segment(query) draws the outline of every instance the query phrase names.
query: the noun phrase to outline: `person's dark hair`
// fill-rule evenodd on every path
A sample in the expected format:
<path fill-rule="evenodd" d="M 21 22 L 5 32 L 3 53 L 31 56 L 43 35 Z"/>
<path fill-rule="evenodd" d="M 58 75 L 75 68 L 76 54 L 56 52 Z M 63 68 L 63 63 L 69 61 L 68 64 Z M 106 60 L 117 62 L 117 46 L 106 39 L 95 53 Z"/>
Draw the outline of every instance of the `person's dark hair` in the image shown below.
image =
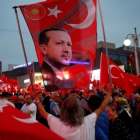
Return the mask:
<path fill-rule="evenodd" d="M 68 98 L 70 94 L 71 93 L 66 93 L 65 96 L 65 101 L 66 99 L 67 98 Z"/>
<path fill-rule="evenodd" d="M 73 97 L 68 97 L 64 102 L 61 108 L 60 120 L 66 125 L 68 125 L 72 127 L 79 126 L 83 124 L 84 118 L 84 111 L 81 107 L 79 102 L 77 98 Z"/>
<path fill-rule="evenodd" d="M 75 90 L 73 90 L 69 93 L 77 93 L 77 91 Z"/>
<path fill-rule="evenodd" d="M 138 90 L 138 94 L 140 94 L 140 87 Z"/>
<path fill-rule="evenodd" d="M 102 99 L 99 97 L 95 95 L 93 95 L 89 98 L 88 103 L 89 108 L 93 111 L 91 112 L 93 112 L 100 107 L 101 103 L 102 103 Z"/>
<path fill-rule="evenodd" d="M 28 96 L 30 96 L 31 100 L 32 98 L 31 94 L 26 94 L 25 97 Z"/>
<path fill-rule="evenodd" d="M 114 98 L 119 96 L 118 92 L 114 92 L 112 95 L 113 100 Z"/>
<path fill-rule="evenodd" d="M 7 97 L 9 96 L 8 92 L 2 92 L 1 97 L 9 98 Z"/>
<path fill-rule="evenodd" d="M 39 34 L 38 41 L 39 45 L 44 44 L 46 44 L 47 45 L 49 41 L 50 38 L 47 36 L 46 32 L 51 31 L 63 31 L 68 33 L 67 30 L 60 28 L 49 28 L 51 29 L 47 29 L 43 31 Z"/>

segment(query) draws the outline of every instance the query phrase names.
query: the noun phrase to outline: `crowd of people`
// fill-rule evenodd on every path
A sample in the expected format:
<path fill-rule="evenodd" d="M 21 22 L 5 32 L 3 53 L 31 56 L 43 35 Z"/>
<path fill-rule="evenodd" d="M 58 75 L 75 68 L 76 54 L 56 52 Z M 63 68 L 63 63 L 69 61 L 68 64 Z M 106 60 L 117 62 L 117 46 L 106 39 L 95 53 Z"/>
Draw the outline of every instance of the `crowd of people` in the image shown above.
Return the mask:
<path fill-rule="evenodd" d="M 20 110 L 24 113 L 28 115 L 33 119 L 38 121 L 65 139 L 70 140 L 130 140 L 139 140 L 140 138 L 140 89 L 132 94 L 132 98 L 129 100 L 127 100 L 126 93 L 122 88 L 114 87 L 113 85 L 109 85 L 108 89 L 106 90 L 102 87 L 95 87 L 91 90 L 87 91 L 74 89 L 70 89 L 69 92 L 65 93 L 65 98 L 60 91 L 51 92 L 47 92 L 44 94 L 40 92 L 36 92 L 32 94 L 26 94 L 18 93 L 14 95 L 10 95 L 6 92 L 2 92 L 0 96 L 0 102 L 7 104 L 7 103 Z"/>

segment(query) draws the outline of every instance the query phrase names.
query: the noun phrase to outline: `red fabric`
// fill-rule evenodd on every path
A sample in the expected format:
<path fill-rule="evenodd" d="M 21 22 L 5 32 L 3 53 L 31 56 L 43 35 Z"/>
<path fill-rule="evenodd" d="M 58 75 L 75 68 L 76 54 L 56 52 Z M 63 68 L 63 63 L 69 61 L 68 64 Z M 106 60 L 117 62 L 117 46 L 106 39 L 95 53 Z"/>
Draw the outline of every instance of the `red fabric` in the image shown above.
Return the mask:
<path fill-rule="evenodd" d="M 133 53 L 128 53 L 128 59 L 130 64 L 133 65 L 134 65 L 134 58 Z"/>
<path fill-rule="evenodd" d="M 112 84 L 114 84 L 116 86 L 121 87 L 126 90 L 127 94 L 127 98 L 130 99 L 131 97 L 131 95 L 134 90 L 132 86 L 130 84 L 127 74 L 118 67 L 115 63 L 110 60 L 109 59 L 109 63 L 111 72 Z M 107 63 L 107 59 L 106 54 L 105 56 L 102 52 L 101 56 L 100 69 L 100 80 L 101 84 L 108 84 L 110 83 L 109 78 L 109 73 Z"/>
<path fill-rule="evenodd" d="M 46 1 L 28 5 L 25 5 L 19 6 L 27 24 L 33 39 L 35 46 L 36 52 L 38 59 L 40 67 L 41 67 L 43 60 L 43 56 L 40 50 L 38 43 L 38 39 L 39 33 L 45 29 L 56 27 L 54 28 L 63 28 L 67 30 L 71 37 L 72 41 L 72 50 L 79 53 L 77 53 L 73 54 L 72 61 L 79 61 L 79 60 L 75 60 L 76 59 L 75 55 L 80 58 L 80 60 L 81 61 L 89 60 L 89 64 L 84 66 L 86 66 L 88 71 L 89 71 L 89 77 L 91 77 L 92 73 L 90 72 L 93 68 L 94 61 L 96 50 L 97 38 L 96 11 L 96 0 L 88 0 L 84 1 L 74 0 L 54 0 L 52 1 Z M 57 8 L 58 11 L 59 9 L 59 13 L 55 16 L 56 15 L 50 15 L 50 13 L 49 9 L 52 9 Z M 73 26 L 73 24 L 79 25 L 80 26 Z M 78 24 L 82 24 L 82 26 L 81 26 Z"/>
<path fill-rule="evenodd" d="M 83 65 L 79 64 L 74 66 L 70 69 L 69 74 L 72 80 L 77 79 L 78 79 L 75 83 L 75 85 L 76 87 L 81 89 L 88 90 L 89 89 L 89 85 L 90 81 L 89 76 L 87 70 L 87 68 Z"/>
<path fill-rule="evenodd" d="M 140 87 L 140 78 L 135 75 L 129 74 L 128 73 L 128 78 L 130 82 L 131 87 L 133 87 L 134 91 L 138 90 Z"/>
<path fill-rule="evenodd" d="M 12 96 L 12 102 L 14 103 L 17 102 L 15 103 L 19 102 L 19 100 L 18 96 Z"/>
<path fill-rule="evenodd" d="M 11 79 L 5 75 L 3 73 L 2 82 L 0 84 L 1 88 L 5 91 L 9 93 L 13 93 L 12 92 L 16 93 L 19 88 L 20 90 L 20 87 L 18 85 L 18 81 L 13 79 Z"/>
<path fill-rule="evenodd" d="M 60 140 L 64 139 L 62 138 L 53 132 L 43 125 L 38 122 L 27 123 L 27 119 L 29 119 L 31 118 L 17 109 L 9 105 L 1 105 L 0 103 L 0 139 L 5 140 L 40 140 Z M 32 119 L 31 119 L 30 122 L 34 120 Z M 17 120 L 20 119 L 22 120 Z M 24 121 L 26 122 L 23 122 Z"/>
<path fill-rule="evenodd" d="M 43 92 L 43 89 L 41 87 L 41 83 L 37 83 L 39 84 L 35 84 L 33 85 L 35 93 L 36 92 Z M 26 90 L 28 94 L 31 94 L 32 92 L 32 88 L 31 83 L 27 88 Z"/>
<path fill-rule="evenodd" d="M 2 80 L 6 85 L 8 83 L 9 85 L 12 81 L 12 79 L 11 79 L 4 74 L 3 75 Z"/>

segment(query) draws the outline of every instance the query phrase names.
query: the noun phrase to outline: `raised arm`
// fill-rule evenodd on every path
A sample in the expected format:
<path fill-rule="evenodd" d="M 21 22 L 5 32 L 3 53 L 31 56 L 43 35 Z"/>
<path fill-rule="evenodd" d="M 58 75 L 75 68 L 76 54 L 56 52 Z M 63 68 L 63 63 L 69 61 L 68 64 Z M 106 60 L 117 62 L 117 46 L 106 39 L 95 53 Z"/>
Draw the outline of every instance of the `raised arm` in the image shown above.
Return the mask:
<path fill-rule="evenodd" d="M 99 108 L 94 111 L 95 114 L 96 112 L 97 118 L 97 120 L 100 115 L 104 110 L 110 100 L 110 97 L 114 91 L 114 86 L 112 85 L 111 84 L 108 88 L 108 92 L 105 98 Z"/>
<path fill-rule="evenodd" d="M 37 93 L 32 93 L 32 97 L 36 100 L 36 104 L 39 111 L 41 115 L 42 117 L 43 115 L 43 118 L 47 120 L 47 118 L 49 114 L 50 113 L 46 112 L 39 99 L 36 94 Z"/>

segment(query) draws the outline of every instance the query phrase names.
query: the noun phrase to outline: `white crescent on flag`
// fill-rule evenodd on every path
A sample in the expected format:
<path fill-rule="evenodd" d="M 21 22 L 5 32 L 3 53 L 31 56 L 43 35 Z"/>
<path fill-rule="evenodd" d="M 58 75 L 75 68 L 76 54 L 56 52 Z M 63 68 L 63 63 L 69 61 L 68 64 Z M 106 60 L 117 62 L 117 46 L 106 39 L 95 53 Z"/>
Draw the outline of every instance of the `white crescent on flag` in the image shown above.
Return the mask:
<path fill-rule="evenodd" d="M 21 122 L 26 123 L 35 123 L 39 122 L 31 118 L 28 118 L 24 119 L 18 118 L 14 116 L 13 117 L 13 118 Z"/>
<path fill-rule="evenodd" d="M 110 65 L 110 72 L 113 67 L 118 69 L 119 68 L 114 65 Z M 121 77 L 115 77 L 111 72 L 111 77 L 115 79 L 119 78 Z"/>
<path fill-rule="evenodd" d="M 3 112 L 3 107 L 6 107 L 7 105 L 8 104 L 2 105 L 4 104 L 0 102 L 0 112 Z"/>
<path fill-rule="evenodd" d="M 92 0 L 83 0 L 83 1 L 86 5 L 87 6 L 88 14 L 85 20 L 82 22 L 78 24 L 67 24 L 69 25 L 73 27 L 73 28 L 80 29 L 86 28 L 90 26 L 93 22 L 95 17 L 95 8 L 94 4 Z"/>

